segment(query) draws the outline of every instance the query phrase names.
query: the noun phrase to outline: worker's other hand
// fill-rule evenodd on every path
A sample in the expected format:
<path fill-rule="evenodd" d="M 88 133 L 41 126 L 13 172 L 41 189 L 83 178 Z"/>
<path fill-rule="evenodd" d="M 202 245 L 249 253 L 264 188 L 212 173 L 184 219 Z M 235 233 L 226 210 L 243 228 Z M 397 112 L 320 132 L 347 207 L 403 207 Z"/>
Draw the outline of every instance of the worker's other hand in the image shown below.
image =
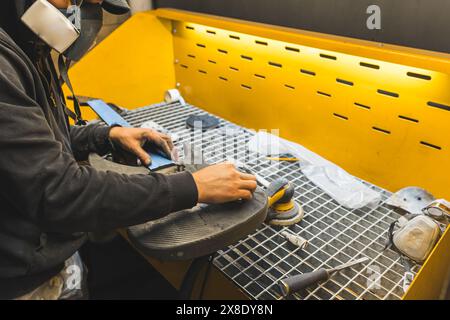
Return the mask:
<path fill-rule="evenodd" d="M 250 200 L 257 186 L 256 177 L 250 174 L 244 173 L 237 170 L 234 164 L 230 163 L 222 163 L 207 167 L 198 171 L 193 173 L 193 175 L 198 191 L 198 202 L 203 203 L 223 203 L 243 199 Z"/>
<path fill-rule="evenodd" d="M 141 147 L 147 142 L 153 143 L 158 147 L 170 158 L 174 146 L 170 137 L 151 129 L 139 128 L 132 128 L 114 127 L 110 130 L 109 137 L 112 142 L 119 144 L 124 149 L 134 154 L 139 158 L 141 162 L 147 166 L 151 164 L 151 160 L 149 154 Z"/>

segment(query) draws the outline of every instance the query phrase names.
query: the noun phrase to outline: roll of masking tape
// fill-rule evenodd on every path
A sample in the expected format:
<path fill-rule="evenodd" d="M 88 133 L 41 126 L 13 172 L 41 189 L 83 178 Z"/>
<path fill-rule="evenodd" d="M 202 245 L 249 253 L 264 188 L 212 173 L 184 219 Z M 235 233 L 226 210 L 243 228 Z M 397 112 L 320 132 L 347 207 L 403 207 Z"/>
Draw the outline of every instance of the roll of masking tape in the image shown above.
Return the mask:
<path fill-rule="evenodd" d="M 176 89 L 171 89 L 167 91 L 166 92 L 164 98 L 165 102 L 167 103 L 171 103 L 178 102 L 182 105 L 185 105 L 185 101 L 183 97 L 181 96 L 180 92 Z"/>

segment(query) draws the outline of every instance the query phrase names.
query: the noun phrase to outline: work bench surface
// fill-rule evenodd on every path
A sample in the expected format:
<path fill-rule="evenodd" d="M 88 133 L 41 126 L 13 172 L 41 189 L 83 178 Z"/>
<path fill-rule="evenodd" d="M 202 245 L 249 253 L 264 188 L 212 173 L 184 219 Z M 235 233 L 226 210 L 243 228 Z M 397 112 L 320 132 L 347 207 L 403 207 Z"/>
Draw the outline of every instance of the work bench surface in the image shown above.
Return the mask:
<path fill-rule="evenodd" d="M 302 173 L 298 162 L 277 162 L 249 152 L 247 148 L 247 143 L 254 132 L 221 119 L 219 127 L 199 134 L 187 128 L 185 122 L 188 116 L 209 114 L 194 106 L 177 103 L 167 104 L 163 103 L 128 111 L 124 114 L 124 118 L 134 126 L 138 127 L 145 121 L 152 120 L 180 137 L 175 144 L 181 150 L 184 142 L 188 142 L 202 148 L 205 159 L 208 163 L 221 162 L 233 156 L 270 182 L 282 177 L 287 179 L 294 184 L 296 189 L 295 198 L 303 207 L 305 215 L 301 222 L 289 227 L 290 231 L 309 240 L 309 247 L 300 249 L 287 242 L 280 234 L 282 228 L 264 224 L 257 230 L 246 238 L 218 252 L 213 265 L 250 297 L 254 299 L 280 299 L 281 295 L 277 284 L 279 280 L 288 276 L 312 271 L 321 268 L 332 268 L 356 258 L 367 256 L 371 262 L 344 270 L 335 274 L 327 281 L 299 292 L 286 299 L 400 299 L 403 295 L 403 276 L 405 271 L 398 254 L 389 249 L 384 251 L 387 231 L 391 223 L 398 219 L 399 215 L 384 204 L 390 193 L 375 186 L 365 183 L 382 194 L 382 202 L 378 207 L 350 210 L 340 205 L 306 178 Z M 414 265 L 411 270 L 416 273 L 420 266 Z"/>

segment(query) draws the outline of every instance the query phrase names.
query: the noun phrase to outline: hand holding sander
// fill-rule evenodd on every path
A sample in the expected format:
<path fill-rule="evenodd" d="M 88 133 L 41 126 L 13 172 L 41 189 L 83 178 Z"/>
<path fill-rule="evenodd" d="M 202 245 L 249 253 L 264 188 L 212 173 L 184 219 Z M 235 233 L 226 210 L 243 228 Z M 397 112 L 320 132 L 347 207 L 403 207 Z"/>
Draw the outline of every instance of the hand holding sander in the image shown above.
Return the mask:
<path fill-rule="evenodd" d="M 301 221 L 304 215 L 304 212 L 300 204 L 293 200 L 295 189 L 294 185 L 284 178 L 280 178 L 270 183 L 267 180 L 256 173 L 251 171 L 246 165 L 240 162 L 236 162 L 238 168 L 246 172 L 254 175 L 259 185 L 265 188 L 268 198 L 268 205 L 269 209 L 267 214 L 266 223 L 273 225 L 283 226 L 287 226 L 295 224 Z"/>

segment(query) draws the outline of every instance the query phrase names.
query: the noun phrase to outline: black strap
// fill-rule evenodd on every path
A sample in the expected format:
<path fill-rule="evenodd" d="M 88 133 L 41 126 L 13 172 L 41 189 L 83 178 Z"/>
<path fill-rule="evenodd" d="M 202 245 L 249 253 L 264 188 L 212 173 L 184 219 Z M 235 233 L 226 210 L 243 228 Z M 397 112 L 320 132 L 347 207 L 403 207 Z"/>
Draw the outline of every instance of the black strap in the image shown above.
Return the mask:
<path fill-rule="evenodd" d="M 405 272 L 411 272 L 411 262 L 409 258 L 404 255 L 400 255 L 400 261 L 403 266 L 405 270 Z"/>
<path fill-rule="evenodd" d="M 200 273 L 205 266 L 209 263 L 210 257 L 209 255 L 205 256 L 199 257 L 193 260 L 183 279 L 180 289 L 179 294 L 179 298 L 182 300 L 188 300 L 192 299 L 192 295 L 196 281 Z"/>
<path fill-rule="evenodd" d="M 62 80 L 67 86 L 72 93 L 74 108 L 74 112 L 66 107 L 66 111 L 67 115 L 73 119 L 77 125 L 86 125 L 86 121 L 82 119 L 80 104 L 78 99 L 74 92 L 73 88 L 68 75 L 68 69 L 70 64 L 70 60 L 65 58 L 60 54 L 58 61 L 59 70 Z"/>
<path fill-rule="evenodd" d="M 61 80 L 57 83 L 56 81 L 58 78 L 56 70 L 50 56 L 48 57 L 46 67 L 49 69 L 50 73 L 50 80 L 49 89 L 53 94 L 55 98 L 59 101 L 58 105 L 62 107 L 63 110 L 67 117 L 74 119 L 76 119 L 76 115 L 73 111 L 66 107 L 66 102 L 65 104 L 64 95 L 61 86 Z M 67 124 L 69 125 L 68 121 L 67 119 Z"/>
<path fill-rule="evenodd" d="M 383 251 L 387 250 L 389 248 L 393 248 L 394 250 L 394 251 L 398 252 L 393 244 L 393 231 L 398 222 L 397 220 L 390 224 L 388 231 L 387 232 L 387 240 L 384 248 Z"/>
<path fill-rule="evenodd" d="M 209 262 L 207 266 L 207 270 L 206 270 L 201 288 L 199 298 L 199 300 L 203 300 L 204 295 L 204 291 L 206 287 L 207 282 L 209 277 L 210 271 L 213 264 L 214 258 L 216 253 L 213 253 L 213 254 L 209 256 Z"/>
<path fill-rule="evenodd" d="M 399 251 L 398 251 L 393 242 L 393 240 L 394 230 L 397 225 L 399 222 L 399 220 L 397 220 L 392 223 L 391 224 L 387 232 L 387 240 L 384 248 L 383 251 L 389 248 L 391 248 L 402 255 L 403 254 Z M 408 221 L 415 217 L 417 215 L 411 214 L 407 214 L 402 217 L 408 220 Z"/>

